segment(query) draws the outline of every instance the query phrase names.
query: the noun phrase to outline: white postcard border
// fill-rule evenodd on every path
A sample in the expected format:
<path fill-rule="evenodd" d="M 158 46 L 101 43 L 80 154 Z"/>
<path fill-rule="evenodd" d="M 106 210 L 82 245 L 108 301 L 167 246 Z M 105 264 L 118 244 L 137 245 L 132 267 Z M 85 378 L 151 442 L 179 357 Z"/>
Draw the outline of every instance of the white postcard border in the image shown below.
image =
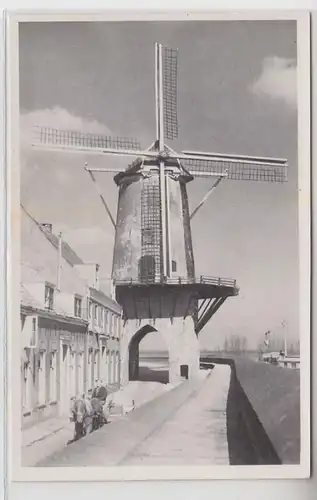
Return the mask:
<path fill-rule="evenodd" d="M 8 33 L 7 66 L 7 103 L 8 108 L 7 123 L 7 151 L 8 163 L 7 208 L 8 248 L 7 252 L 8 266 L 8 302 L 7 306 L 8 330 L 7 340 L 8 378 L 8 416 L 7 420 L 9 465 L 10 479 L 16 481 L 124 481 L 128 480 L 221 479 L 236 479 L 307 478 L 310 473 L 310 286 L 310 213 L 311 208 L 310 189 L 310 57 L 309 13 L 297 11 L 248 11 L 232 12 L 228 11 L 206 12 L 165 12 L 123 11 L 66 13 L 30 12 L 22 12 L 9 14 L 7 26 Z M 19 153 L 19 113 L 18 27 L 18 22 L 79 21 L 153 20 L 199 20 L 197 19 L 212 20 L 263 19 L 270 20 L 295 19 L 298 24 L 298 149 L 300 246 L 300 321 L 301 359 L 305 361 L 301 367 L 301 465 L 253 466 L 123 467 L 99 468 L 94 467 L 76 468 L 33 468 L 19 466 L 21 451 L 20 406 L 20 377 L 17 368 L 20 364 L 19 342 L 15 340 L 20 332 L 20 260 Z"/>

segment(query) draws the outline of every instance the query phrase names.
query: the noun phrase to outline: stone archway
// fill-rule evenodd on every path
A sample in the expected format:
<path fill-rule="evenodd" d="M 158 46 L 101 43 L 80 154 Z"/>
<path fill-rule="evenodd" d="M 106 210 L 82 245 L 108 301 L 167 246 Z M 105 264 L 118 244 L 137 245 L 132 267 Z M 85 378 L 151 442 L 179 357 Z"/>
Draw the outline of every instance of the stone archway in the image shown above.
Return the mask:
<path fill-rule="evenodd" d="M 135 319 L 128 320 L 124 322 L 121 340 L 121 384 L 124 385 L 139 375 L 137 369 L 139 357 L 139 345 L 142 339 L 150 332 L 159 332 L 168 352 L 168 366 L 169 373 L 168 378 L 170 383 L 177 383 L 185 376 L 182 372 L 183 368 L 188 366 L 188 373 L 185 377 L 190 378 L 198 373 L 199 369 L 199 342 L 194 330 L 194 326 L 192 317 L 179 317 L 172 320 L 168 318 L 158 318 L 153 322 L 146 319 L 140 321 Z"/>
<path fill-rule="evenodd" d="M 159 334 L 158 330 L 152 326 L 148 324 L 146 324 L 135 333 L 131 339 L 128 346 L 129 370 L 129 380 L 136 380 L 159 381 L 167 383 L 169 381 L 168 372 L 165 377 L 156 377 L 156 372 L 148 367 L 147 370 L 144 366 L 141 370 L 140 367 L 140 358 L 139 347 L 142 340 L 149 334 L 153 332 L 157 332 Z"/>

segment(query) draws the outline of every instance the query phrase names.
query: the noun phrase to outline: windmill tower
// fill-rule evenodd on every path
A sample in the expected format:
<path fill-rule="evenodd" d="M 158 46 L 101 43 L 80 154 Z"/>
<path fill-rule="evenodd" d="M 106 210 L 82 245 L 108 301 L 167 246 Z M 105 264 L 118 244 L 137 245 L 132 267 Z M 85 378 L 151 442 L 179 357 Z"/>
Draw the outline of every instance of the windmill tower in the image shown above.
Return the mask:
<path fill-rule="evenodd" d="M 199 371 L 199 349 L 198 334 L 227 298 L 239 294 L 235 280 L 212 277 L 196 277 L 191 234 L 191 220 L 211 193 L 223 179 L 280 182 L 286 181 L 287 160 L 279 159 L 185 151 L 177 153 L 166 144 L 165 139 L 172 140 L 178 136 L 177 108 L 177 51 L 155 43 L 155 90 L 156 136 L 154 143 L 147 149 L 142 150 L 137 142 L 129 139 L 105 137 L 71 131 L 38 127 L 39 140 L 34 146 L 53 150 L 134 157 L 132 164 L 125 171 L 114 168 L 86 168 L 95 182 L 94 171 L 116 173 L 114 180 L 119 189 L 117 216 L 115 221 L 102 194 L 101 199 L 115 228 L 115 236 L 112 277 L 115 288 L 116 300 L 122 305 L 124 323 L 121 344 L 121 375 L 123 383 L 138 377 L 139 342 L 151 331 L 162 333 L 169 355 L 169 381 L 175 383 L 181 376 L 192 377 Z M 215 182 L 204 198 L 190 215 L 186 184 L 198 178 L 215 178 Z"/>

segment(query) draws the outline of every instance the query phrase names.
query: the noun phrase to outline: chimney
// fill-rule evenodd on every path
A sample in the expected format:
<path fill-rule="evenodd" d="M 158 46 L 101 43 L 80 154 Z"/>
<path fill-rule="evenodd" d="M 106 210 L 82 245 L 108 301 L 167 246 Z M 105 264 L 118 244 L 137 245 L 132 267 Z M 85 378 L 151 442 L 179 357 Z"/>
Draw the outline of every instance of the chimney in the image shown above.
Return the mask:
<path fill-rule="evenodd" d="M 95 269 L 95 281 L 94 286 L 96 290 L 99 290 L 99 268 L 100 268 L 99 264 L 96 264 Z"/>
<path fill-rule="evenodd" d="M 52 224 L 50 223 L 42 223 L 40 224 L 41 228 L 50 233 L 52 233 Z"/>

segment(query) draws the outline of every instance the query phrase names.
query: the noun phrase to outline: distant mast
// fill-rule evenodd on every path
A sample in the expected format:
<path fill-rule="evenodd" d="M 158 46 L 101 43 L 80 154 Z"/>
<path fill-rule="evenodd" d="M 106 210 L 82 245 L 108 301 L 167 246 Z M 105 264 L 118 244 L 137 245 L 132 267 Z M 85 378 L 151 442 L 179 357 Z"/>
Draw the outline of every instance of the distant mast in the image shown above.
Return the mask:
<path fill-rule="evenodd" d="M 284 354 L 286 358 L 287 356 L 287 324 L 285 320 L 283 320 L 282 323 L 283 330 L 284 342 Z"/>

